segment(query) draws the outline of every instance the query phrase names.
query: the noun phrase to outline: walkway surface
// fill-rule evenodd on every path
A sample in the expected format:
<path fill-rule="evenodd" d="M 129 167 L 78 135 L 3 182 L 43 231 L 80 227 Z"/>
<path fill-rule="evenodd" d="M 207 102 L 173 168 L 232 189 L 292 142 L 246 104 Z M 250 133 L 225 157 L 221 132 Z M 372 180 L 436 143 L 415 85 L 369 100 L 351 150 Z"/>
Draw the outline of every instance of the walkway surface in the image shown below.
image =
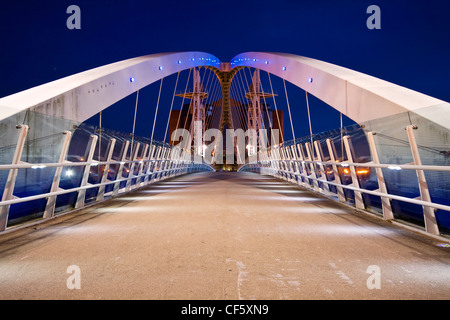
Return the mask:
<path fill-rule="evenodd" d="M 450 248 L 440 247 L 437 240 L 350 209 L 269 177 L 248 173 L 219 173 L 192 174 L 168 180 L 47 222 L 4 234 L 0 238 L 0 299 L 227 299 L 450 299 Z M 68 289 L 78 283 L 81 289 Z"/>

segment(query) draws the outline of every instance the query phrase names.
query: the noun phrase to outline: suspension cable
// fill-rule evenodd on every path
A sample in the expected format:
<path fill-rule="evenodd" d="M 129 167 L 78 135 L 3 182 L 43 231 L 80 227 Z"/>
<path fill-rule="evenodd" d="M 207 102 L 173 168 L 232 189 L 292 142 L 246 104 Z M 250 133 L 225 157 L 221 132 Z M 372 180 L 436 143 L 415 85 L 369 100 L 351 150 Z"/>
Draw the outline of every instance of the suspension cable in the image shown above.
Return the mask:
<path fill-rule="evenodd" d="M 130 155 L 130 159 L 132 160 L 134 146 L 134 142 L 135 126 L 136 122 L 137 110 L 138 104 L 139 90 L 137 90 L 135 106 L 134 117 L 133 123 L 132 136 L 131 144 Z"/>
<path fill-rule="evenodd" d="M 286 97 L 287 104 L 289 115 L 291 127 L 293 138 L 294 144 L 295 142 L 295 134 L 294 130 L 293 125 L 291 114 L 289 102 L 287 91 L 286 85 L 285 83 L 285 79 L 283 79 L 283 83 Z"/>
<path fill-rule="evenodd" d="M 263 117 L 263 112 L 261 106 L 261 100 L 259 96 L 258 97 L 258 101 L 257 105 L 259 105 L 259 120 L 261 124 L 261 126 L 265 129 Z M 246 75 L 245 69 L 248 69 L 246 68 L 245 67 L 243 71 L 246 85 L 249 87 L 250 90 L 250 86 L 251 84 L 254 91 L 255 89 L 255 97 L 258 92 L 259 88 L 259 85 L 257 89 L 256 84 L 252 83 L 249 84 L 249 82 Z M 251 76 L 251 72 L 250 68 L 248 68 L 250 73 L 250 78 L 252 78 Z M 258 135 L 259 137 L 259 133 L 258 131 Z M 262 128 L 261 128 L 259 129 L 264 129 Z M 253 99 L 252 102 L 253 104 Z"/>
<path fill-rule="evenodd" d="M 176 82 L 175 85 L 172 100 L 171 104 L 168 118 L 166 126 L 164 138 L 163 142 L 165 143 L 167 135 L 168 127 L 169 127 L 170 117 L 172 110 L 174 102 L 174 98 L 175 98 L 178 81 L 179 80 L 180 70 L 177 74 Z M 169 142 L 170 144 L 170 140 L 169 138 Z"/>
<path fill-rule="evenodd" d="M 271 93 L 273 98 L 275 110 L 276 112 L 278 124 L 279 129 L 282 130 L 282 135 L 281 133 L 282 140 L 282 144 L 284 141 L 284 128 L 281 128 L 281 126 L 278 112 L 277 107 L 275 96 L 273 90 L 272 84 L 269 72 L 266 72 L 268 76 L 269 81 L 271 89 Z"/>
<path fill-rule="evenodd" d="M 308 118 L 309 124 L 310 134 L 312 157 L 314 158 L 313 136 L 312 127 L 310 112 L 309 104 L 308 93 L 309 92 L 305 91 L 306 96 L 306 100 L 307 108 Z M 313 160 L 312 158 L 311 160 Z"/>
<path fill-rule="evenodd" d="M 340 127 L 341 131 L 340 129 L 341 141 L 341 161 L 344 161 L 344 149 L 343 132 L 343 116 L 341 111 L 340 114 Z"/>
<path fill-rule="evenodd" d="M 101 161 L 101 152 L 102 128 L 102 109 L 99 113 L 99 137 L 98 142 L 99 140 L 98 147 L 98 160 Z"/>
<path fill-rule="evenodd" d="M 192 70 L 192 68 L 190 68 L 187 80 L 183 97 L 182 101 L 178 118 L 176 127 L 174 128 L 177 129 L 179 128 L 179 124 L 180 120 L 184 105 L 185 96 L 187 92 L 189 81 Z"/>
<path fill-rule="evenodd" d="M 161 78 L 160 86 L 159 91 L 157 102 L 155 113 L 153 125 L 152 130 L 150 145 L 150 149 L 152 147 L 153 139 L 154 130 L 156 121 L 157 114 L 159 105 L 161 92 L 163 81 L 164 78 Z"/>
<path fill-rule="evenodd" d="M 266 141 L 266 145 L 263 147 L 267 148 L 270 144 L 271 146 L 273 131 L 273 124 L 270 116 L 268 110 L 268 106 L 266 101 L 264 89 L 262 85 L 262 81 L 260 81 L 260 89 L 262 93 L 263 97 L 264 104 L 268 121 L 269 122 L 270 136 L 268 134 L 266 130 L 266 139 L 269 141 Z M 269 140 L 270 138 L 270 142 Z"/>

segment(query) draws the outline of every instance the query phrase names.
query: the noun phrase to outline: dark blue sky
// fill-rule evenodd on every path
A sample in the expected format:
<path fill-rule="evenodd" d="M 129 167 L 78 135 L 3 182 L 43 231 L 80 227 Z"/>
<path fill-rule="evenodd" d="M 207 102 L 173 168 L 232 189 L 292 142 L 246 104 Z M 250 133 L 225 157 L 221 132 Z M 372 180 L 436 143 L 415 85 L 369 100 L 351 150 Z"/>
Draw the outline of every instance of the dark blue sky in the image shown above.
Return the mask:
<path fill-rule="evenodd" d="M 248 51 L 286 52 L 323 60 L 378 77 L 446 101 L 450 101 L 450 23 L 448 19 L 450 2 L 445 0 L 409 1 L 404 0 L 282 1 L 176 1 L 172 0 L 156 1 L 48 1 L 44 2 L 16 0 L 0 6 L 0 20 L 1 45 L 0 58 L 0 97 L 92 68 L 125 59 L 153 53 L 177 51 L 204 51 L 215 55 L 223 61 L 228 61 L 237 54 Z M 152 122 L 156 103 L 155 89 L 150 88 L 141 94 L 139 108 L 141 122 L 137 122 L 136 133 L 149 136 L 148 122 Z M 288 86 L 291 110 L 296 123 L 296 137 L 308 133 L 303 92 Z M 105 124 L 124 131 L 131 131 L 133 112 L 129 113 L 129 119 L 124 120 L 120 108 L 134 110 L 134 97 L 128 97 L 117 107 L 105 112 Z M 340 126 L 337 115 L 312 98 L 313 127 L 315 132 Z M 373 3 L 381 8 L 381 30 L 370 30 L 366 27 L 367 7 Z M 81 9 L 81 30 L 70 30 L 66 27 L 67 7 L 76 3 Z M 163 92 L 169 103 L 161 101 L 160 128 L 156 137 L 160 137 L 166 122 L 173 84 L 169 80 Z M 289 119 L 284 119 L 287 128 Z M 291 133 L 286 131 L 287 139 Z"/>

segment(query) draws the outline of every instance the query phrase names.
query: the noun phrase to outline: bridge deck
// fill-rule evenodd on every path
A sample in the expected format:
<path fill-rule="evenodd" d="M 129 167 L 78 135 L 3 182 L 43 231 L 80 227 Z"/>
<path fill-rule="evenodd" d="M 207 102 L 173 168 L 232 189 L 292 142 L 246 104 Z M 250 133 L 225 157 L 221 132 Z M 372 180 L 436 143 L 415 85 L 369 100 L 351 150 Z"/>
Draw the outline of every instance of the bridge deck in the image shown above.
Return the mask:
<path fill-rule="evenodd" d="M 171 179 L 41 224 L 0 235 L 0 299 L 450 299 L 450 248 L 436 246 L 436 240 L 352 210 L 271 178 L 249 173 L 199 173 Z M 70 275 L 66 272 L 69 265 L 77 265 L 80 269 L 81 289 L 68 290 L 66 283 Z M 379 266 L 380 289 L 368 289 L 367 282 L 370 276 L 366 271 L 372 265 Z"/>

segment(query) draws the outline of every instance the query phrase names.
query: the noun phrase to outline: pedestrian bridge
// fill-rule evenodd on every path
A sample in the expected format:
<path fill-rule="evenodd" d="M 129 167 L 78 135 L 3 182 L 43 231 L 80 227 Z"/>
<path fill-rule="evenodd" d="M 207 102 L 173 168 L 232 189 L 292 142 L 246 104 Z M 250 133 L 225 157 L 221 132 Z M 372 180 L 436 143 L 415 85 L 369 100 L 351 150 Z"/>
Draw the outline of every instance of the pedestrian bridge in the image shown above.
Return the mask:
<path fill-rule="evenodd" d="M 450 256 L 441 239 L 433 238 L 353 209 L 296 186 L 273 178 L 252 173 L 220 172 L 201 172 L 172 178 L 56 218 L 2 235 L 0 245 L 0 263 L 1 299 L 174 299 L 178 300 L 297 299 L 448 299 L 450 290 L 449 268 Z M 80 268 L 80 289 L 68 289 L 67 283 L 72 273 L 68 268 L 74 265 Z"/>
<path fill-rule="evenodd" d="M 288 54 L 248 52 L 237 56 L 228 63 L 222 63 L 214 56 L 200 51 L 151 55 L 110 64 L 17 93 L 0 99 L 1 150 L 0 159 L 0 278 L 2 299 L 383 299 L 450 299 L 450 237 L 450 148 L 446 118 L 450 113 L 449 103 L 358 72 L 317 60 Z M 285 81 L 304 91 L 309 116 L 309 95 L 313 95 L 337 111 L 341 118 L 341 128 L 314 134 L 311 119 L 296 119 L 292 117 Z M 183 114 L 182 108 L 167 142 L 168 121 L 162 142 L 153 138 L 163 80 L 174 75 L 176 79 L 170 112 L 176 97 L 191 100 Z M 135 93 L 133 132 L 126 134 L 101 127 L 102 110 Z M 158 81 L 160 85 L 151 136 L 146 138 L 135 135 L 139 90 Z M 271 86 L 276 77 L 281 81 L 293 139 L 286 142 L 277 107 L 277 94 Z M 310 128 L 310 136 L 296 137 L 294 128 L 300 121 Z M 100 126 L 90 127 L 85 121 L 98 116 Z M 342 127 L 342 116 L 355 121 L 354 126 Z M 188 73 L 186 82 L 180 85 L 182 72 Z M 264 91 L 264 74 L 271 89 Z"/>

